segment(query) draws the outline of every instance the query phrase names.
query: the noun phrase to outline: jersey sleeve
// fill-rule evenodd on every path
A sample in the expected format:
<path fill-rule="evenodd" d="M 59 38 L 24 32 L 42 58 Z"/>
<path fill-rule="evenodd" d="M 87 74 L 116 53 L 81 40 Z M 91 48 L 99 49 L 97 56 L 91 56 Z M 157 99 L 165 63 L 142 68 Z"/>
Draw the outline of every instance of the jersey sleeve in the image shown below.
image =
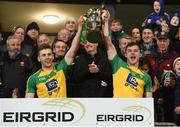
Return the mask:
<path fill-rule="evenodd" d="M 62 59 L 57 65 L 57 71 L 63 70 L 63 71 L 66 76 L 70 68 L 70 64 L 69 66 L 66 61 L 64 60 L 66 59 Z"/>
<path fill-rule="evenodd" d="M 111 61 L 110 59 L 110 63 L 112 68 L 113 74 L 117 72 L 118 71 L 120 67 L 127 67 L 127 65 L 117 54 Z"/>
<path fill-rule="evenodd" d="M 36 91 L 36 81 L 34 75 L 31 75 L 27 81 L 27 85 L 26 92 L 29 93 L 35 93 Z"/>
<path fill-rule="evenodd" d="M 152 92 L 152 81 L 151 77 L 147 74 L 146 75 L 146 82 L 145 80 L 146 83 L 144 88 L 144 92 Z"/>

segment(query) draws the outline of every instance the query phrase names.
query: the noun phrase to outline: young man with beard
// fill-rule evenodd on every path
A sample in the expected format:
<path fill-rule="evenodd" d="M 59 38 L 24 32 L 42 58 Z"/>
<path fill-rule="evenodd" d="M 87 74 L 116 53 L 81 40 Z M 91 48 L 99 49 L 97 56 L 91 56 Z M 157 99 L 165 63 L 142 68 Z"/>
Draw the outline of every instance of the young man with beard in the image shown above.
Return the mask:
<path fill-rule="evenodd" d="M 116 50 L 109 36 L 109 25 L 108 27 L 110 14 L 106 11 L 103 11 L 102 18 L 104 22 L 104 29 L 103 27 L 104 34 L 105 44 L 108 56 L 108 58 L 110 61 L 112 67 L 113 73 L 113 89 L 114 87 L 113 96 L 115 98 L 135 98 L 148 97 L 152 97 L 152 82 L 150 77 L 147 73 L 143 73 L 139 68 L 140 48 L 140 47 L 137 43 L 133 43 L 133 42 L 128 44 L 125 51 L 125 55 L 127 59 L 127 63 L 122 60 L 117 54 Z"/>
<path fill-rule="evenodd" d="M 82 31 L 82 24 L 83 20 L 82 16 L 81 16 L 78 21 L 79 24 L 77 33 L 73 40 L 71 48 L 68 51 L 65 56 L 59 63 L 54 66 L 53 63 L 54 57 L 52 49 L 49 45 L 44 44 L 39 47 L 38 52 L 38 60 L 41 64 L 42 68 L 34 74 L 29 77 L 27 84 L 27 88 L 26 97 L 28 98 L 32 98 L 36 95 L 34 94 L 37 93 L 37 97 L 42 98 L 62 98 L 66 97 L 66 77 L 69 67 L 72 63 L 76 54 L 77 51 L 80 43 L 80 39 Z"/>

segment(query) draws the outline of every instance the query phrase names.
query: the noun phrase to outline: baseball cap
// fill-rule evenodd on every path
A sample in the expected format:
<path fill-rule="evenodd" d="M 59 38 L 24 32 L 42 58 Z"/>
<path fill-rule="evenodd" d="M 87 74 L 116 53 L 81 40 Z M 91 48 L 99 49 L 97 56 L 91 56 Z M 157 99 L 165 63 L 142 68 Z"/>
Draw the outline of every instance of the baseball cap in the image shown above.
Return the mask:
<path fill-rule="evenodd" d="M 169 37 L 168 33 L 166 32 L 158 32 L 157 37 L 159 39 L 168 39 Z"/>

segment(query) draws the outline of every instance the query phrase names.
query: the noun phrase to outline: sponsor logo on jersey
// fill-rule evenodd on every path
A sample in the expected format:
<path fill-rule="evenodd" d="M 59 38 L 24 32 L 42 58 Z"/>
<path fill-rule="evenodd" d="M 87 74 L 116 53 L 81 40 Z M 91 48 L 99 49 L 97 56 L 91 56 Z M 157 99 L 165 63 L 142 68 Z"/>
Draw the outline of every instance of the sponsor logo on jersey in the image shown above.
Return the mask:
<path fill-rule="evenodd" d="M 55 79 L 53 79 L 49 81 L 46 83 L 46 86 L 48 90 L 48 94 L 51 95 L 52 95 L 53 92 L 57 92 L 59 88 L 58 89 L 57 83 L 58 85 L 58 81 Z"/>
<path fill-rule="evenodd" d="M 128 84 L 130 84 L 134 86 L 135 87 L 137 87 L 138 84 L 134 76 L 130 73 L 128 76 L 127 80 L 126 80 Z"/>

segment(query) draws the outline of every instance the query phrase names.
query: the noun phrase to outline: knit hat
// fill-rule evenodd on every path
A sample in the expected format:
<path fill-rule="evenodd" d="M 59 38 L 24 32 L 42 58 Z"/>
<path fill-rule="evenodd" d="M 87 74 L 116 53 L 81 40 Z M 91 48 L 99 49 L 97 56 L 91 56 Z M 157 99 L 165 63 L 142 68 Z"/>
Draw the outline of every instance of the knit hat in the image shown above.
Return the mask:
<path fill-rule="evenodd" d="M 173 65 L 173 70 L 175 67 L 176 62 L 180 60 L 180 57 L 178 57 L 174 60 Z"/>
<path fill-rule="evenodd" d="M 26 31 L 27 32 L 32 29 L 35 29 L 39 32 L 40 29 L 37 23 L 36 22 L 32 22 L 27 26 Z"/>

